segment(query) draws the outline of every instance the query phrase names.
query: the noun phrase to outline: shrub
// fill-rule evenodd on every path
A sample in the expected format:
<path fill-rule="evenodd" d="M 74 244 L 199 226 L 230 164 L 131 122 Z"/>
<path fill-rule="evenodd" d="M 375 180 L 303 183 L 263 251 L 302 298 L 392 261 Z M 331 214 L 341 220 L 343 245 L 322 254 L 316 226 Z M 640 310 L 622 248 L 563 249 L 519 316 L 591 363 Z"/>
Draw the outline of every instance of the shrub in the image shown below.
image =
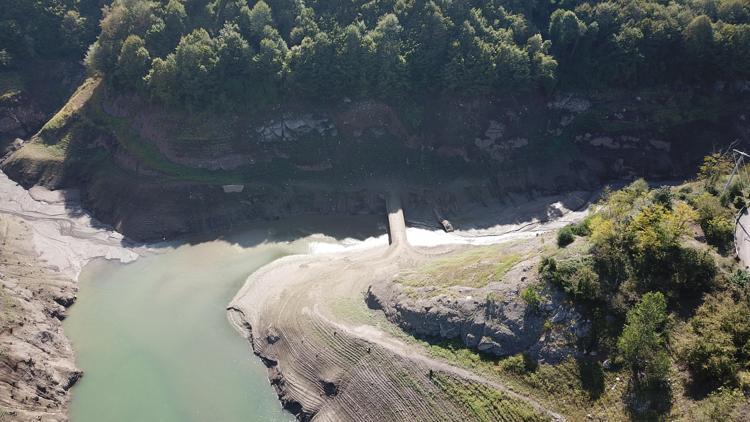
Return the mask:
<path fill-rule="evenodd" d="M 679 254 L 679 260 L 673 278 L 673 284 L 676 289 L 692 291 L 692 292 L 705 291 L 712 287 L 717 272 L 717 268 L 714 259 L 708 250 L 700 250 L 692 248 L 681 248 Z"/>
<path fill-rule="evenodd" d="M 685 186 L 681 188 L 680 188 L 678 192 L 678 197 L 682 200 L 686 200 L 693 191 L 691 187 L 689 186 Z"/>
<path fill-rule="evenodd" d="M 705 235 L 707 243 L 717 248 L 720 253 L 725 254 L 729 252 L 732 248 L 734 237 L 734 225 L 732 220 L 723 216 L 716 216 L 702 223 L 701 225 Z"/>
<path fill-rule="evenodd" d="M 667 208 L 671 209 L 672 206 L 673 196 L 671 189 L 667 186 L 663 186 L 653 190 L 652 197 L 653 202 L 661 205 Z"/>
<path fill-rule="evenodd" d="M 733 213 L 727 208 L 722 205 L 722 201 L 717 197 L 704 192 L 692 199 L 692 203 L 699 215 L 698 221 L 704 233 L 707 243 L 715 247 L 722 253 L 726 253 L 731 249 L 733 240 L 734 230 Z"/>
<path fill-rule="evenodd" d="M 524 375 L 535 371 L 539 364 L 529 356 L 521 353 L 508 357 L 499 362 L 499 366 L 505 371 L 519 375 Z"/>
<path fill-rule="evenodd" d="M 600 299 L 600 288 L 599 277 L 592 267 L 591 261 L 587 259 L 581 260 L 569 260 L 559 262 L 553 258 L 548 257 L 543 259 L 539 270 L 542 280 L 549 282 L 561 288 L 568 294 L 578 300 L 587 301 L 595 301 Z"/>
<path fill-rule="evenodd" d="M 571 230 L 574 235 L 583 237 L 591 235 L 591 229 L 589 225 L 592 217 L 588 217 L 577 224 L 573 224 L 569 226 Z"/>
<path fill-rule="evenodd" d="M 631 266 L 629 262 L 627 253 L 621 249 L 618 245 L 613 242 L 597 244 L 591 249 L 594 269 L 600 276 L 600 280 L 610 290 L 614 290 L 624 281 L 628 278 L 631 271 Z"/>
<path fill-rule="evenodd" d="M 693 375 L 695 380 L 712 386 L 729 384 L 733 385 L 738 383 L 738 371 L 750 362 L 750 308 L 746 298 L 736 302 L 729 294 L 723 294 L 719 296 L 709 296 L 690 321 L 690 331 L 687 339 L 680 348 L 679 355 L 687 365 Z"/>
<path fill-rule="evenodd" d="M 702 164 L 699 169 L 698 179 L 704 182 L 705 189 L 710 192 L 715 192 L 717 183 L 722 176 L 728 173 L 732 168 L 732 163 L 729 156 L 723 155 L 719 153 L 715 153 L 710 155 L 705 156 Z"/>
<path fill-rule="evenodd" d="M 521 293 L 521 297 L 528 306 L 529 310 L 537 310 L 542 301 L 542 297 L 534 286 L 529 286 Z"/>
<path fill-rule="evenodd" d="M 727 190 L 721 197 L 721 203 L 724 207 L 728 207 L 730 204 L 734 205 L 736 200 L 744 200 L 743 195 L 744 184 L 739 181 L 736 181 L 730 185 Z"/>
<path fill-rule="evenodd" d="M 575 237 L 571 226 L 566 226 L 559 230 L 557 236 L 557 245 L 562 248 L 563 248 L 572 243 L 575 239 Z"/>
<path fill-rule="evenodd" d="M 744 270 L 738 269 L 730 276 L 729 281 L 733 284 L 742 287 L 746 286 L 750 280 L 750 273 Z"/>

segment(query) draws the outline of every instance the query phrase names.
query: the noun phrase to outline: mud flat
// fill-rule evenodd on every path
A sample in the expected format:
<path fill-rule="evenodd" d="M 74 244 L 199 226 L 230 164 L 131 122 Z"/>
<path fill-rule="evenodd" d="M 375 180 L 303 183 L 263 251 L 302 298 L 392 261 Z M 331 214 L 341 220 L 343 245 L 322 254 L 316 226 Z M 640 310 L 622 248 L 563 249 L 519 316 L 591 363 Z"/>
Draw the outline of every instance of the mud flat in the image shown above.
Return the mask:
<path fill-rule="evenodd" d="M 410 245 L 409 237 L 416 233 L 422 243 L 429 243 L 429 238 L 419 231 L 407 230 L 398 197 L 393 195 L 388 202 L 390 245 L 373 247 L 365 250 L 346 250 L 327 254 L 290 256 L 278 260 L 253 273 L 228 307 L 228 315 L 237 330 L 243 333 L 251 343 L 254 351 L 267 365 L 271 382 L 284 405 L 300 419 L 365 421 L 384 420 L 433 420 L 438 421 L 476 419 L 476 413 L 461 391 L 470 391 L 472 396 L 492 401 L 489 419 L 518 420 L 559 420 L 563 418 L 531 398 L 523 396 L 502 385 L 465 370 L 423 355 L 418 348 L 375 321 L 379 318 L 377 312 L 366 309 L 365 299 L 368 288 L 372 283 L 395 278 L 398 273 L 465 246 L 451 245 L 439 234 L 441 247 L 415 247 Z M 547 222 L 537 221 L 497 230 L 494 241 L 499 242 L 531 236 L 581 217 L 583 213 L 571 214 L 570 210 L 562 210 L 560 217 L 565 218 Z"/>

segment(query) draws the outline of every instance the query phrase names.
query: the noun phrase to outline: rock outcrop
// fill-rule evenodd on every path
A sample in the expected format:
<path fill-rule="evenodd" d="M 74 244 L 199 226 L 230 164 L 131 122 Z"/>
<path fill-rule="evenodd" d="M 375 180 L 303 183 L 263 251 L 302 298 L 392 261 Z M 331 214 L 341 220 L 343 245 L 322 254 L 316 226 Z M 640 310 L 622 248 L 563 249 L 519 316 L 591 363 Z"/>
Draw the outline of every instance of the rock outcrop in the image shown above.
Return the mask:
<path fill-rule="evenodd" d="M 383 310 L 389 320 L 413 335 L 435 341 L 457 341 L 470 348 L 489 355 L 504 356 L 525 353 L 545 362 L 556 363 L 567 357 L 580 354 L 578 343 L 588 336 L 591 324 L 565 300 L 564 294 L 552 286 L 546 286 L 540 294 L 542 301 L 531 304 L 523 299 L 523 291 L 539 283 L 536 267 L 538 258 L 517 265 L 500 280 L 479 288 L 453 286 L 446 292 L 437 293 L 434 286 L 413 289 L 393 281 L 385 281 L 371 285 L 367 293 L 367 303 L 370 308 Z"/>
<path fill-rule="evenodd" d="M 568 94 L 551 99 L 535 96 L 519 99 L 474 99 L 440 98 L 425 105 L 416 119 L 396 107 L 376 101 L 346 101 L 330 105 L 280 104 L 263 111 L 196 115 L 151 104 L 135 96 L 118 96 L 101 84 L 83 84 L 93 89 L 87 101 L 69 101 L 70 116 L 44 143 L 30 141 L 0 164 L 10 177 L 27 187 L 38 183 L 50 188 L 80 188 L 84 205 L 95 217 L 136 240 L 159 240 L 197 231 L 224 229 L 255 219 L 270 219 L 299 214 L 377 213 L 371 205 L 385 184 L 398 180 L 404 192 L 433 202 L 429 205 L 453 210 L 445 217 L 452 222 L 465 209 L 517 195 L 542 196 L 577 190 L 593 190 L 609 182 L 641 177 L 673 180 L 693 173 L 704 154 L 736 140 L 750 142 L 750 121 L 739 112 L 750 100 L 743 91 L 726 92 L 727 108 L 705 120 L 699 110 L 684 114 L 682 106 L 704 93 L 685 94 L 678 98 L 666 91 L 640 98 L 625 93 L 586 97 Z M 442 200 L 450 197 L 462 199 L 457 209 Z"/>

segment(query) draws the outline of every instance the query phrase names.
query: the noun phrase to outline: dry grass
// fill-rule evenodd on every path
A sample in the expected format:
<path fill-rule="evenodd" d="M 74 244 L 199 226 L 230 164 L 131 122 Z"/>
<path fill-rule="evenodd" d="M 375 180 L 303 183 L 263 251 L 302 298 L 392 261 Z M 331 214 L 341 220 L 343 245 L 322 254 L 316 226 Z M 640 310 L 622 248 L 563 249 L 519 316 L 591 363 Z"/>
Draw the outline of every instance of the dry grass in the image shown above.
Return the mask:
<path fill-rule="evenodd" d="M 437 259 L 415 270 L 404 273 L 396 281 L 408 287 L 420 287 L 433 286 L 439 288 L 446 288 L 454 286 L 461 286 L 475 288 L 481 288 L 492 282 L 501 281 L 504 275 L 514 266 L 529 256 L 516 252 L 511 252 L 508 244 L 472 248 L 465 251 L 453 254 L 447 257 Z"/>
<path fill-rule="evenodd" d="M 542 421 L 551 420 L 546 415 L 542 415 L 529 405 L 522 401 L 482 384 L 458 379 L 444 374 L 435 374 L 432 381 L 447 395 L 463 407 L 469 410 L 473 420 L 490 422 L 499 421 L 507 422 L 524 421 Z"/>

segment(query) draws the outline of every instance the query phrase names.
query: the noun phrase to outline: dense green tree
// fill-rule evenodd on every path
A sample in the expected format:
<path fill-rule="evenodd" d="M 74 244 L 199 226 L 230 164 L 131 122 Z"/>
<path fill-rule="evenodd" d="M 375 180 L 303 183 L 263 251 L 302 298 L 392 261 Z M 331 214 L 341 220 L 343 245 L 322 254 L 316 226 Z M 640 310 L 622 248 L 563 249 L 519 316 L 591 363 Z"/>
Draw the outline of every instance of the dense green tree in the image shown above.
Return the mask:
<path fill-rule="evenodd" d="M 494 53 L 492 45 L 484 41 L 477 35 L 477 31 L 471 23 L 464 21 L 458 40 L 453 42 L 450 49 L 450 60 L 444 69 L 443 82 L 447 89 L 472 94 L 487 94 L 496 81 L 496 75 L 494 67 Z"/>
<path fill-rule="evenodd" d="M 701 15 L 694 18 L 685 29 L 684 36 L 687 50 L 695 59 L 700 60 L 708 59 L 713 50 L 714 42 L 714 36 L 712 24 L 710 18 L 704 15 Z"/>
<path fill-rule="evenodd" d="M 226 23 L 215 40 L 215 46 L 217 51 L 218 63 L 216 72 L 223 96 L 231 103 L 240 103 L 254 99 L 253 60 L 253 50 L 240 33 L 236 24 Z"/>
<path fill-rule="evenodd" d="M 28 60 L 55 58 L 62 58 L 70 55 L 78 59 L 96 36 L 95 28 L 100 16 L 99 7 L 89 5 L 87 1 L 58 0 L 32 1 L 28 0 L 3 0 L 0 16 L 0 50 L 4 51 L 3 60 L 4 66 L 19 65 Z"/>
<path fill-rule="evenodd" d="M 113 80 L 119 87 L 140 88 L 147 73 L 151 62 L 149 53 L 142 38 L 136 35 L 130 35 L 126 39 L 121 48 L 113 75 Z"/>
<path fill-rule="evenodd" d="M 270 6 L 262 0 L 260 0 L 250 8 L 246 6 L 241 9 L 239 20 L 239 26 L 245 38 L 254 42 L 259 42 L 264 36 L 266 32 L 265 29 L 267 25 L 273 27 L 273 15 Z"/>
<path fill-rule="evenodd" d="M 434 89 L 440 82 L 438 73 L 434 71 L 445 64 L 450 38 L 450 32 L 453 25 L 450 19 L 446 17 L 440 7 L 434 1 L 427 1 L 420 12 L 418 19 L 412 31 L 415 46 L 409 54 L 410 80 L 416 86 L 423 90 Z"/>
<path fill-rule="evenodd" d="M 348 25 L 343 31 L 337 53 L 337 73 L 336 77 L 340 84 L 342 93 L 356 96 L 363 95 L 369 92 L 368 80 L 372 78 L 373 70 L 371 64 L 374 59 L 374 44 L 372 38 L 365 35 L 366 30 L 363 22 L 359 22 Z"/>
<path fill-rule="evenodd" d="M 176 80 L 181 98 L 187 105 L 198 107 L 205 102 L 210 102 L 217 86 L 217 76 L 216 72 L 219 59 L 214 41 L 205 29 L 197 29 L 181 39 L 174 53 L 176 68 Z"/>
<path fill-rule="evenodd" d="M 171 54 L 163 59 L 158 57 L 153 60 L 151 68 L 146 78 L 146 82 L 153 97 L 156 99 L 166 103 L 175 103 L 178 101 L 176 77 L 177 73 L 177 67 L 174 54 Z"/>
<path fill-rule="evenodd" d="M 549 26 L 549 32 L 555 51 L 564 58 L 573 55 L 580 41 L 586 33 L 586 26 L 576 15 L 573 11 L 558 9 L 552 14 Z"/>
<path fill-rule="evenodd" d="M 377 67 L 375 71 L 375 92 L 380 96 L 403 96 L 407 85 L 406 62 L 403 54 L 401 36 L 403 32 L 403 28 L 395 14 L 386 14 L 379 20 L 375 29 L 368 34 L 374 43 L 375 51 L 375 63 Z"/>
<path fill-rule="evenodd" d="M 271 101 L 291 95 L 320 100 L 339 97 L 376 96 L 390 101 L 427 94 L 492 95 L 541 89 L 548 93 L 557 88 L 639 87 L 665 83 L 710 83 L 717 80 L 741 80 L 750 78 L 750 16 L 746 0 L 728 0 L 695 2 L 566 0 L 561 2 L 506 0 L 495 2 L 426 0 L 352 1 L 284 0 L 248 2 L 237 0 L 114 0 L 104 11 L 99 38 L 90 50 L 86 61 L 92 70 L 113 76 L 124 42 L 129 35 L 139 35 L 151 57 L 161 58 L 154 76 L 162 75 L 170 55 L 175 54 L 181 39 L 197 30 L 204 30 L 214 41 L 228 25 L 233 25 L 232 46 L 247 45 L 238 63 L 236 54 L 217 54 L 215 69 L 197 79 L 207 82 L 217 103 L 236 106 L 260 99 Z M 27 33 L 17 20 L 0 19 L 0 40 L 12 39 L 2 56 L 6 67 L 20 51 L 29 50 Z M 74 44 L 83 25 L 80 10 L 89 10 L 95 0 L 88 0 L 57 14 L 59 27 Z M 177 87 L 172 101 L 183 104 L 186 90 Z M 182 81 L 181 65 L 175 56 L 174 81 Z M 67 4 L 74 0 L 53 0 Z M 21 10 L 33 10 L 23 3 Z M 202 99 L 203 107 L 213 104 Z"/>
<path fill-rule="evenodd" d="M 659 292 L 643 294 L 642 301 L 627 313 L 627 321 L 617 344 L 618 350 L 623 359 L 630 369 L 636 387 L 653 387 L 665 382 L 670 369 L 670 361 L 665 349 L 666 341 L 667 308 L 664 296 Z"/>
<path fill-rule="evenodd" d="M 290 72 L 293 90 L 308 94 L 313 97 L 325 98 L 337 94 L 341 88 L 338 82 L 334 78 L 335 74 L 334 69 L 337 60 L 335 48 L 332 41 L 325 32 L 319 32 L 313 37 L 305 37 L 300 45 L 293 47 L 290 52 Z"/>
<path fill-rule="evenodd" d="M 174 49 L 186 29 L 187 21 L 187 13 L 183 4 L 178 0 L 170 0 L 160 12 L 160 18 L 152 27 L 149 31 L 149 43 L 152 51 L 161 56 L 165 55 Z"/>
<path fill-rule="evenodd" d="M 287 69 L 286 56 L 287 58 L 288 48 L 286 43 L 275 29 L 267 25 L 264 29 L 264 36 L 260 42 L 259 51 L 254 60 L 257 66 L 258 72 L 258 88 L 259 96 L 267 101 L 277 100 L 281 92 L 283 83 L 286 77 Z"/>

